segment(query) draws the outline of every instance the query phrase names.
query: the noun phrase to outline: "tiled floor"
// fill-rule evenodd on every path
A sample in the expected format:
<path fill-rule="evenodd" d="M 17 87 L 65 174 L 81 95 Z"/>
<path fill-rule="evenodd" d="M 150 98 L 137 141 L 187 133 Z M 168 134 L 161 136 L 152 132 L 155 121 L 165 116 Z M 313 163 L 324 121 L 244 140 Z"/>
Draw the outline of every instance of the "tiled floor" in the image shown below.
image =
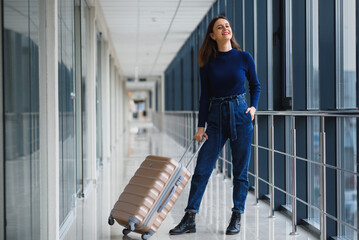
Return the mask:
<path fill-rule="evenodd" d="M 260 202 L 259 205 L 254 205 L 254 196 L 249 192 L 246 204 L 246 211 L 242 218 L 242 226 L 240 235 L 230 236 L 225 236 L 225 230 L 230 217 L 232 204 L 231 195 L 232 189 L 230 180 L 223 180 L 223 176 L 214 171 L 208 185 L 201 207 L 200 212 L 197 216 L 197 233 L 174 236 L 169 236 L 168 231 L 178 223 L 184 214 L 183 210 L 186 205 L 189 189 L 189 185 L 185 190 L 168 216 L 157 233 L 150 238 L 154 240 L 179 239 L 201 239 L 205 240 L 214 239 L 264 239 L 274 239 L 278 240 L 287 239 L 299 239 L 301 240 L 318 239 L 299 227 L 298 228 L 299 236 L 290 236 L 291 228 L 291 223 L 290 219 L 276 212 L 275 218 L 268 218 L 269 207 L 266 203 Z M 173 157 L 178 159 L 184 149 L 166 135 L 159 132 L 148 123 L 146 125 L 138 126 L 130 125 L 131 131 L 122 139 L 116 155 L 110 160 L 109 169 L 105 166 L 103 171 L 110 171 L 111 180 L 105 176 L 109 174 L 102 174 L 105 178 L 100 183 L 97 188 L 111 189 L 110 200 L 103 200 L 102 213 L 97 214 L 98 221 L 97 226 L 102 225 L 97 231 L 97 236 L 101 236 L 101 239 L 141 239 L 140 235 L 136 233 L 131 233 L 127 236 L 123 236 L 122 231 L 122 227 L 116 224 L 111 227 L 106 226 L 108 211 L 112 206 L 125 185 L 131 177 L 146 155 L 151 154 Z M 106 181 L 111 181 L 111 188 L 108 187 Z M 114 173 L 115 169 L 123 169 L 118 173 Z M 99 199 L 96 204 L 99 206 Z"/>

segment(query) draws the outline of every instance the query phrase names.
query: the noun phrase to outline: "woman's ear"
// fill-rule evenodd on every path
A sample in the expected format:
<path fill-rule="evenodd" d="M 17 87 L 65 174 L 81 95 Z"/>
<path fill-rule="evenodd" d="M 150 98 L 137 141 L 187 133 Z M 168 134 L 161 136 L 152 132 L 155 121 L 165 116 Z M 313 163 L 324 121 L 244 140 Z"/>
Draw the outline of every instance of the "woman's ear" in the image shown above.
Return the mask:
<path fill-rule="evenodd" d="M 209 34 L 212 39 L 215 40 L 214 34 L 212 33 Z"/>

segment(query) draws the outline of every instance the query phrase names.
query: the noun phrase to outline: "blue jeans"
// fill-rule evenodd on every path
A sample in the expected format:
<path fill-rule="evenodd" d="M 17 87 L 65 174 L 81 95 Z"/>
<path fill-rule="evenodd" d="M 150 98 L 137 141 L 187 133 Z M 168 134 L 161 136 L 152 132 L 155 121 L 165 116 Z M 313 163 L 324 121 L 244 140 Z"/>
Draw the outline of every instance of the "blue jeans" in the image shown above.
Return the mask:
<path fill-rule="evenodd" d="M 242 95 L 220 98 L 212 98 L 210 104 L 206 132 L 208 136 L 208 140 L 204 144 L 199 153 L 195 170 L 191 183 L 191 187 L 187 206 L 185 211 L 198 212 L 203 195 L 210 176 L 221 151 L 227 139 L 230 139 L 230 144 L 232 152 L 233 176 L 233 207 L 231 211 L 243 213 L 249 185 L 248 180 L 248 167 L 250 159 L 251 145 L 251 141 L 253 133 L 253 127 L 250 113 L 245 113 L 248 107 L 243 93 Z"/>

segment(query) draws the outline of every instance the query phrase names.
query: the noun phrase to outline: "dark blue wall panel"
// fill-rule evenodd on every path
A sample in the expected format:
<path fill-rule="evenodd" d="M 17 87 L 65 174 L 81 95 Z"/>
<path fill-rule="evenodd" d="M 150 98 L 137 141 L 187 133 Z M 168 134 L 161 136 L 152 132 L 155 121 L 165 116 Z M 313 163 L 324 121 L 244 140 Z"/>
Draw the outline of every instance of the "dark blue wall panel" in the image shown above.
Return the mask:
<path fill-rule="evenodd" d="M 297 134 L 296 139 L 297 145 L 296 149 L 298 157 L 306 158 L 307 154 L 307 119 L 304 117 L 296 117 L 296 132 Z M 307 192 L 308 180 L 307 173 L 307 163 L 301 160 L 296 160 L 297 176 L 296 175 L 297 182 L 297 197 L 304 201 L 308 201 Z M 307 214 L 307 206 L 301 202 L 297 201 L 297 210 L 298 212 L 297 217 L 297 221 L 300 221 L 302 219 L 306 219 L 308 215 Z"/>
<path fill-rule="evenodd" d="M 335 53 L 336 49 L 335 38 L 335 31 L 332 29 L 335 29 L 335 0 L 319 0 L 319 69 L 323 69 L 325 71 L 320 71 L 320 81 L 319 85 L 324 87 L 320 87 L 320 110 L 332 110 L 336 108 L 336 92 L 335 88 L 336 84 L 335 79 L 336 74 Z"/>
<path fill-rule="evenodd" d="M 268 80 L 267 67 L 268 63 L 267 62 L 268 57 L 267 56 L 267 0 L 257 0 L 257 36 L 258 40 L 257 47 L 258 45 L 257 54 L 257 59 L 254 60 L 258 63 L 256 67 L 258 79 L 261 84 L 261 91 L 260 100 L 258 104 L 258 110 L 264 110 L 268 109 L 267 101 L 268 97 L 268 87 L 267 78 Z M 251 95 L 247 94 L 248 98 Z"/>
<path fill-rule="evenodd" d="M 174 77 L 173 81 L 174 85 L 174 110 L 181 110 L 181 104 L 182 100 L 181 95 L 182 97 L 181 86 L 181 71 L 180 61 L 181 59 L 179 58 L 176 62 L 176 64 L 174 68 Z"/>
<path fill-rule="evenodd" d="M 258 156 L 258 165 L 259 177 L 267 181 L 269 180 L 268 171 L 268 166 L 269 168 L 268 161 L 269 157 L 268 155 L 268 151 L 267 151 L 263 149 L 259 149 Z M 261 129 L 261 134 L 258 135 L 258 142 L 260 146 L 263 146 L 268 147 L 268 120 L 267 116 L 258 116 L 258 128 Z M 268 186 L 265 182 L 259 181 L 259 198 L 263 198 L 264 195 L 268 194 Z"/>
<path fill-rule="evenodd" d="M 357 90 L 356 94 L 357 98 L 357 109 L 359 109 L 359 39 L 358 41 L 359 37 L 359 1 L 357 0 L 356 3 L 356 74 Z M 359 219 L 359 214 L 358 216 L 358 221 Z M 359 202 L 358 200 L 358 204 L 359 206 Z M 357 156 L 359 156 L 358 154 Z"/>
<path fill-rule="evenodd" d="M 214 16 L 218 16 L 219 14 L 219 0 L 218 0 L 214 3 L 213 8 L 213 13 L 211 14 L 213 14 L 210 18 L 211 20 Z"/>
<path fill-rule="evenodd" d="M 233 14 L 234 22 L 234 29 L 232 26 L 232 32 L 233 30 L 237 41 L 242 49 L 243 49 L 243 3 L 242 1 L 244 0 L 233 0 L 234 2 L 234 16 Z M 232 24 L 233 26 L 233 23 Z"/>
<path fill-rule="evenodd" d="M 284 90 L 283 89 L 283 82 L 285 82 L 285 60 L 284 56 L 285 54 L 285 50 L 284 27 L 285 29 L 284 20 L 284 5 L 282 0 L 273 0 L 273 44 L 273 88 L 272 86 L 273 92 L 272 94 L 273 98 L 273 110 L 282 110 L 282 98 Z"/>
<path fill-rule="evenodd" d="M 233 6 L 234 6 L 233 4 L 234 0 L 227 0 L 226 8 L 225 12 L 227 17 L 231 24 L 232 30 L 233 32 L 234 28 L 233 13 L 234 9 Z"/>
<path fill-rule="evenodd" d="M 219 14 L 217 15 L 223 15 L 227 16 L 225 2 L 225 0 L 219 0 Z"/>
<path fill-rule="evenodd" d="M 245 41 L 245 48 L 244 50 L 250 53 L 251 53 L 252 56 L 254 56 L 254 20 L 253 16 L 254 16 L 253 12 L 253 8 L 254 2 L 251 0 L 244 0 L 245 2 L 245 24 L 244 22 L 245 28 L 245 37 L 244 35 Z"/>
<path fill-rule="evenodd" d="M 336 167 L 337 166 L 337 162 L 336 155 L 337 157 L 336 146 L 336 138 L 337 140 L 336 131 L 336 118 L 326 118 L 325 122 L 326 142 L 326 164 Z M 337 217 L 337 204 L 338 206 L 337 197 L 338 197 L 336 189 L 337 189 L 337 172 L 330 168 L 326 168 L 326 186 L 327 212 L 331 215 Z M 327 217 L 327 236 L 337 236 L 337 225 L 335 221 Z"/>
<path fill-rule="evenodd" d="M 171 93 L 170 98 L 172 99 L 170 108 L 172 109 L 170 110 L 176 110 L 175 103 L 175 96 L 176 98 L 175 93 L 175 70 L 173 66 L 172 69 L 172 76 L 170 82 L 171 80 L 171 90 L 170 88 Z"/>
<path fill-rule="evenodd" d="M 275 168 L 274 181 L 276 186 L 285 191 L 286 189 L 286 157 L 281 154 L 275 153 L 274 158 L 274 170 Z M 285 117 L 281 116 L 277 116 L 279 117 L 274 117 L 274 149 L 278 151 L 285 152 Z M 279 190 L 275 190 L 275 210 L 277 210 L 286 203 L 286 195 Z"/>

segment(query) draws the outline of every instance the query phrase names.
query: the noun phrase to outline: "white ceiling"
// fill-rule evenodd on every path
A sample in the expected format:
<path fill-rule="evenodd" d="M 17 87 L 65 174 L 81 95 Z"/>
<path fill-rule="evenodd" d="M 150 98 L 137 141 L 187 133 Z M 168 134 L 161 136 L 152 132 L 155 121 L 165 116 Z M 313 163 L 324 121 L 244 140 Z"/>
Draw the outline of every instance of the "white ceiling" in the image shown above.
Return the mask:
<path fill-rule="evenodd" d="M 160 76 L 174 57 L 189 36 L 207 12 L 215 0 L 99 0 L 102 7 L 120 63 L 122 69 L 126 77 L 137 77 Z"/>

